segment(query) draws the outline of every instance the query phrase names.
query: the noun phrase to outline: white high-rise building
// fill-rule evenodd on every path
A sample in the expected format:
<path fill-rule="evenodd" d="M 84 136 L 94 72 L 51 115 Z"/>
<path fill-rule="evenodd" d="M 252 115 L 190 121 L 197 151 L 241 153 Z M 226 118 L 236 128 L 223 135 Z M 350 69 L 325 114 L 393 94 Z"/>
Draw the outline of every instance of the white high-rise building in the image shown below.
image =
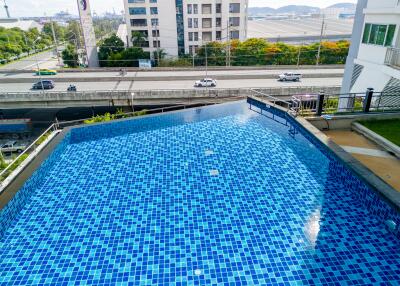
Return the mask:
<path fill-rule="evenodd" d="M 140 44 L 146 50 L 152 52 L 162 49 L 170 56 L 176 56 L 180 54 L 195 52 L 198 47 L 207 42 L 212 41 L 221 41 L 225 42 L 231 39 L 238 39 L 242 40 L 246 39 L 247 33 L 247 18 L 248 0 L 124 0 L 126 21 L 129 46 Z M 137 31 L 141 33 L 142 37 L 138 37 Z"/>
<path fill-rule="evenodd" d="M 342 93 L 355 92 L 363 92 L 368 88 L 374 88 L 375 91 L 381 91 L 400 92 L 400 35 L 399 31 L 400 23 L 400 0 L 359 0 L 356 15 L 351 46 L 346 64 L 345 74 L 342 87 Z"/>

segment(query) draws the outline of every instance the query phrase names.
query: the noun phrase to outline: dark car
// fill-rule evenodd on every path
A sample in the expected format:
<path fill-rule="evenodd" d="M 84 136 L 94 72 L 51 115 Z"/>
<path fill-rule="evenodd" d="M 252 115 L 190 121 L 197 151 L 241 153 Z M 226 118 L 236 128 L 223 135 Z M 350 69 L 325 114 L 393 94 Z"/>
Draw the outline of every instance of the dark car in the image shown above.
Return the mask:
<path fill-rule="evenodd" d="M 55 86 L 53 81 L 49 80 L 43 80 L 41 81 L 40 81 L 36 83 L 32 86 L 32 89 L 53 89 Z"/>

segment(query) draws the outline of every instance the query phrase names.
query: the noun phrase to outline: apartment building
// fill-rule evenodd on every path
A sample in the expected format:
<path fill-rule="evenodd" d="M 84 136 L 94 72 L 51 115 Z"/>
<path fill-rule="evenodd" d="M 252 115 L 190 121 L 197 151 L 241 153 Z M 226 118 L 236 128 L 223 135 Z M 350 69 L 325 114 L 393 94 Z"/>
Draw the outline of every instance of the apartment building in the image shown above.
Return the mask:
<path fill-rule="evenodd" d="M 237 39 L 244 40 L 247 35 L 247 18 L 248 0 L 124 0 L 128 39 L 129 44 L 137 43 L 136 39 L 139 31 L 146 40 L 141 42 L 142 47 L 146 50 L 153 52 L 162 49 L 170 56 L 175 56 L 186 53 L 193 53 L 204 43 L 211 41 L 226 41 L 232 39 Z"/>
<path fill-rule="evenodd" d="M 355 92 L 363 92 L 368 88 L 374 88 L 375 91 L 396 92 L 400 92 L 400 36 L 399 32 L 400 22 L 400 0 L 359 0 L 358 4 L 353 32 L 353 36 L 349 54 L 346 64 L 345 74 L 342 87 L 342 93 Z M 346 104 L 344 100 L 341 104 Z"/>

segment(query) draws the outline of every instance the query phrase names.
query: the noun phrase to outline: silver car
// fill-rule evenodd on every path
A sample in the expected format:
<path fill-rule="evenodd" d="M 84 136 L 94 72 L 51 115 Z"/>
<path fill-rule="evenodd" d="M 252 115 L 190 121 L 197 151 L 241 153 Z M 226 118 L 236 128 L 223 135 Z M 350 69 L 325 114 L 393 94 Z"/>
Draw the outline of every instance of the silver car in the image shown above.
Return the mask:
<path fill-rule="evenodd" d="M 279 75 L 279 81 L 300 81 L 301 77 L 302 79 L 302 74 L 298 73 L 290 72 L 289 72 Z"/>
<path fill-rule="evenodd" d="M 216 87 L 217 85 L 217 81 L 211 78 L 206 78 L 196 81 L 194 86 L 197 87 Z"/>

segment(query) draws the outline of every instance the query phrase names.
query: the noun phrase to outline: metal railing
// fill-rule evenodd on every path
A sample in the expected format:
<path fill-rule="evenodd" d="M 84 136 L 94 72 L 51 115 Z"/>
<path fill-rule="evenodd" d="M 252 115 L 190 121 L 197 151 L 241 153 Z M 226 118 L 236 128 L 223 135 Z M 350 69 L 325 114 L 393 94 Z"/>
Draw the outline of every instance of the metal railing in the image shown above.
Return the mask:
<path fill-rule="evenodd" d="M 34 153 L 41 144 L 54 132 L 58 130 L 58 125 L 57 123 L 53 123 L 35 140 L 9 164 L 0 172 L 0 193 L 1 193 L 5 179 L 17 168 L 22 164 L 29 155 Z"/>
<path fill-rule="evenodd" d="M 364 112 L 364 113 L 371 112 L 387 112 L 400 110 L 400 93 L 392 92 L 375 92 L 372 90 L 368 90 L 364 93 L 331 94 L 325 94 L 321 93 L 317 94 L 295 95 L 292 96 L 293 107 L 292 108 L 298 115 L 307 116 L 327 114 L 338 114 Z"/>
<path fill-rule="evenodd" d="M 388 47 L 386 53 L 385 61 L 385 65 L 393 66 L 396 67 L 400 67 L 400 48 Z"/>
<path fill-rule="evenodd" d="M 272 95 L 267 94 L 256 90 L 255 89 L 251 89 L 250 88 L 251 92 L 255 93 L 259 98 L 260 96 L 265 98 L 272 103 L 275 108 L 277 104 L 278 105 L 285 108 L 285 106 L 288 112 L 291 109 L 292 105 L 292 103 L 288 101 L 278 98 Z"/>

